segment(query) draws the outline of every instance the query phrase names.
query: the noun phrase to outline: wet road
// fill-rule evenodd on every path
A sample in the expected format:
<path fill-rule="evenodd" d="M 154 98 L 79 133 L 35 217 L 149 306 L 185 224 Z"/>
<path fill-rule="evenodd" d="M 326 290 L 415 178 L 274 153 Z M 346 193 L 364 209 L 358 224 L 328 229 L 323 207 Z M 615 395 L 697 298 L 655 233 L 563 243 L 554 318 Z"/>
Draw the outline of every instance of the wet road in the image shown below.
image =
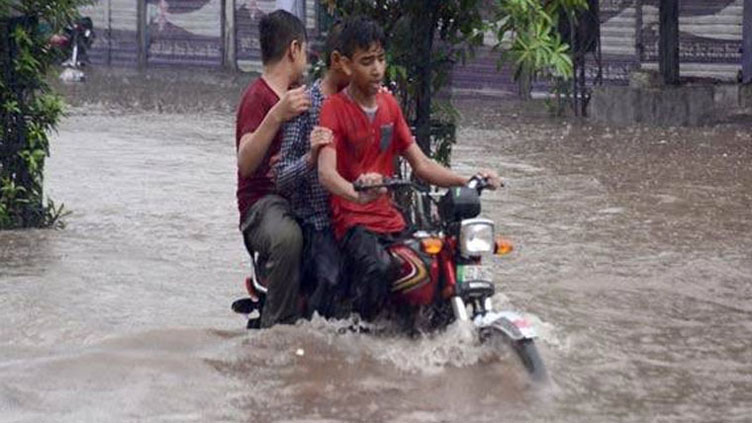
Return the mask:
<path fill-rule="evenodd" d="M 0 233 L 0 422 L 178 421 L 277 422 L 583 422 L 750 422 L 752 405 L 752 130 L 733 126 L 699 129 L 615 129 L 512 115 L 513 111 L 468 110 L 453 161 L 460 172 L 492 166 L 506 177 L 507 189 L 485 196 L 484 210 L 518 247 L 512 255 L 494 263 L 501 295 L 496 299 L 528 314 L 541 332 L 540 347 L 553 379 L 546 389 L 532 389 L 511 356 L 499 359 L 464 327 L 454 326 L 446 334 L 419 340 L 338 334 L 338 324 L 316 321 L 251 334 L 241 329 L 243 322 L 229 311 L 229 303 L 243 293 L 244 249 L 235 228 L 233 122 L 225 115 L 103 113 L 93 108 L 80 108 L 64 121 L 53 140 L 47 175 L 48 194 L 72 211 L 65 230 Z"/>

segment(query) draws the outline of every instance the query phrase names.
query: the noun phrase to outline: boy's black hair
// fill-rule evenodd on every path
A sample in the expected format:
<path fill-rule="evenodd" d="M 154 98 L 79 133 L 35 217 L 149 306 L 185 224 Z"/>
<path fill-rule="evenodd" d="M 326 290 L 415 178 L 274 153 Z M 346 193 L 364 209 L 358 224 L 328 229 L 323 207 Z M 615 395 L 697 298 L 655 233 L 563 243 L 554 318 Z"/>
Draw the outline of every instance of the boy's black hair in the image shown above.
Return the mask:
<path fill-rule="evenodd" d="M 335 51 L 342 53 L 342 32 L 344 25 L 343 21 L 338 20 L 329 28 L 323 49 L 324 61 L 327 68 L 329 68 L 331 64 L 331 54 Z"/>
<path fill-rule="evenodd" d="M 366 50 L 376 43 L 386 49 L 386 40 L 384 32 L 378 23 L 368 18 L 360 16 L 354 16 L 345 21 L 341 34 L 342 46 L 341 53 L 351 59 L 357 49 L 361 49 Z"/>
<path fill-rule="evenodd" d="M 262 61 L 264 65 L 274 64 L 283 58 L 291 42 L 296 40 L 302 43 L 307 41 L 307 35 L 305 27 L 301 21 L 294 15 L 282 9 L 273 12 L 262 17 L 259 24 L 259 37 L 261 49 Z"/>

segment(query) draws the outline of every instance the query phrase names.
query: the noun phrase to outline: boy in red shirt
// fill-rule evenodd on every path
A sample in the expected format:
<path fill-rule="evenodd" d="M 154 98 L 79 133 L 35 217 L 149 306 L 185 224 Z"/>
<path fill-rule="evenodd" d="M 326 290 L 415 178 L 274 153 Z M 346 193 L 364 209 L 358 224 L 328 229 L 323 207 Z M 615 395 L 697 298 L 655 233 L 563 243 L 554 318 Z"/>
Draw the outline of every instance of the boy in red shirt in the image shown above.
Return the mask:
<path fill-rule="evenodd" d="M 344 71 L 352 78 L 350 84 L 341 92 L 326 99 L 321 111 L 320 125 L 331 130 L 334 143 L 323 148 L 319 155 L 318 167 L 320 183 L 331 193 L 331 210 L 335 234 L 342 244 L 352 285 L 350 289 L 356 307 L 364 319 L 372 319 L 380 310 L 387 296 L 391 280 L 392 260 L 383 245 L 406 228 L 405 221 L 384 190 L 371 189 L 364 192 L 356 192 L 352 183 L 377 184 L 394 173 L 394 159 L 397 154 L 405 157 L 418 177 L 432 184 L 444 187 L 461 186 L 467 183 L 469 178 L 461 176 L 429 159 L 415 143 L 399 106 L 393 96 L 381 89 L 385 69 L 384 32 L 375 22 L 362 18 L 355 18 L 345 23 L 342 33 L 342 59 Z M 500 185 L 496 172 L 488 171 L 481 174 L 489 178 L 493 187 Z"/>
<path fill-rule="evenodd" d="M 238 107 L 236 125 L 237 171 L 237 200 L 240 217 L 240 229 L 249 252 L 259 253 L 262 273 L 267 281 L 267 295 L 260 322 L 261 328 L 268 328 L 277 323 L 294 323 L 298 316 L 299 267 L 303 240 L 300 228 L 294 218 L 287 200 L 277 194 L 270 159 L 279 153 L 281 142 L 280 125 L 308 109 L 310 102 L 304 87 L 289 89 L 301 79 L 307 65 L 306 50 L 307 38 L 305 28 L 298 18 L 286 11 L 278 10 L 261 18 L 259 27 L 263 69 L 262 75 L 247 88 Z"/>

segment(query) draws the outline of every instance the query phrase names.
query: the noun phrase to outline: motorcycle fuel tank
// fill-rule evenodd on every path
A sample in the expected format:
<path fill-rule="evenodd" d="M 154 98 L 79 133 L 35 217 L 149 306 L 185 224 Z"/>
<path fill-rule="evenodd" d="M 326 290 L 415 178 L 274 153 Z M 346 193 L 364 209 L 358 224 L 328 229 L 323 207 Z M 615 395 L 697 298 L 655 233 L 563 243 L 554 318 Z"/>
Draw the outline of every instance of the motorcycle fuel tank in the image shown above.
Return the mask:
<path fill-rule="evenodd" d="M 412 240 L 407 243 L 393 246 L 389 250 L 391 255 L 399 265 L 398 275 L 392 284 L 391 290 L 397 301 L 415 306 L 431 304 L 435 298 L 439 277 L 439 267 L 437 257 L 421 252 L 418 241 Z"/>

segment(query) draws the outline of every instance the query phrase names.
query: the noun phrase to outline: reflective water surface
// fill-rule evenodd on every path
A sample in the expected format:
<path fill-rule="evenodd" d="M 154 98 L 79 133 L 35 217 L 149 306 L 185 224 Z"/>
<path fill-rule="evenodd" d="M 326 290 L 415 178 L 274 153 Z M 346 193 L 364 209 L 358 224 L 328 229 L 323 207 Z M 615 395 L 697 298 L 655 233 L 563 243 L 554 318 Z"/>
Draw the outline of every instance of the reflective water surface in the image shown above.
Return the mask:
<path fill-rule="evenodd" d="M 418 340 L 339 333 L 340 324 L 320 320 L 255 332 L 244 331 L 242 319 L 230 312 L 229 303 L 244 293 L 241 284 L 247 260 L 236 227 L 233 118 L 226 114 L 153 114 L 78 108 L 66 119 L 53 139 L 47 170 L 47 193 L 73 211 L 64 230 L 0 231 L 0 422 L 194 421 L 259 422 L 596 422 L 749 422 L 752 408 L 752 129 L 739 126 L 691 129 L 609 128 L 523 116 L 492 105 L 466 108 L 453 163 L 463 173 L 490 166 L 504 176 L 508 187 L 484 197 L 484 211 L 516 245 L 514 254 L 494 262 L 500 295 L 495 300 L 525 313 L 538 327 L 540 348 L 553 380 L 546 388 L 532 388 L 512 357 L 481 346 L 467 327 L 455 325 L 445 333 Z"/>

